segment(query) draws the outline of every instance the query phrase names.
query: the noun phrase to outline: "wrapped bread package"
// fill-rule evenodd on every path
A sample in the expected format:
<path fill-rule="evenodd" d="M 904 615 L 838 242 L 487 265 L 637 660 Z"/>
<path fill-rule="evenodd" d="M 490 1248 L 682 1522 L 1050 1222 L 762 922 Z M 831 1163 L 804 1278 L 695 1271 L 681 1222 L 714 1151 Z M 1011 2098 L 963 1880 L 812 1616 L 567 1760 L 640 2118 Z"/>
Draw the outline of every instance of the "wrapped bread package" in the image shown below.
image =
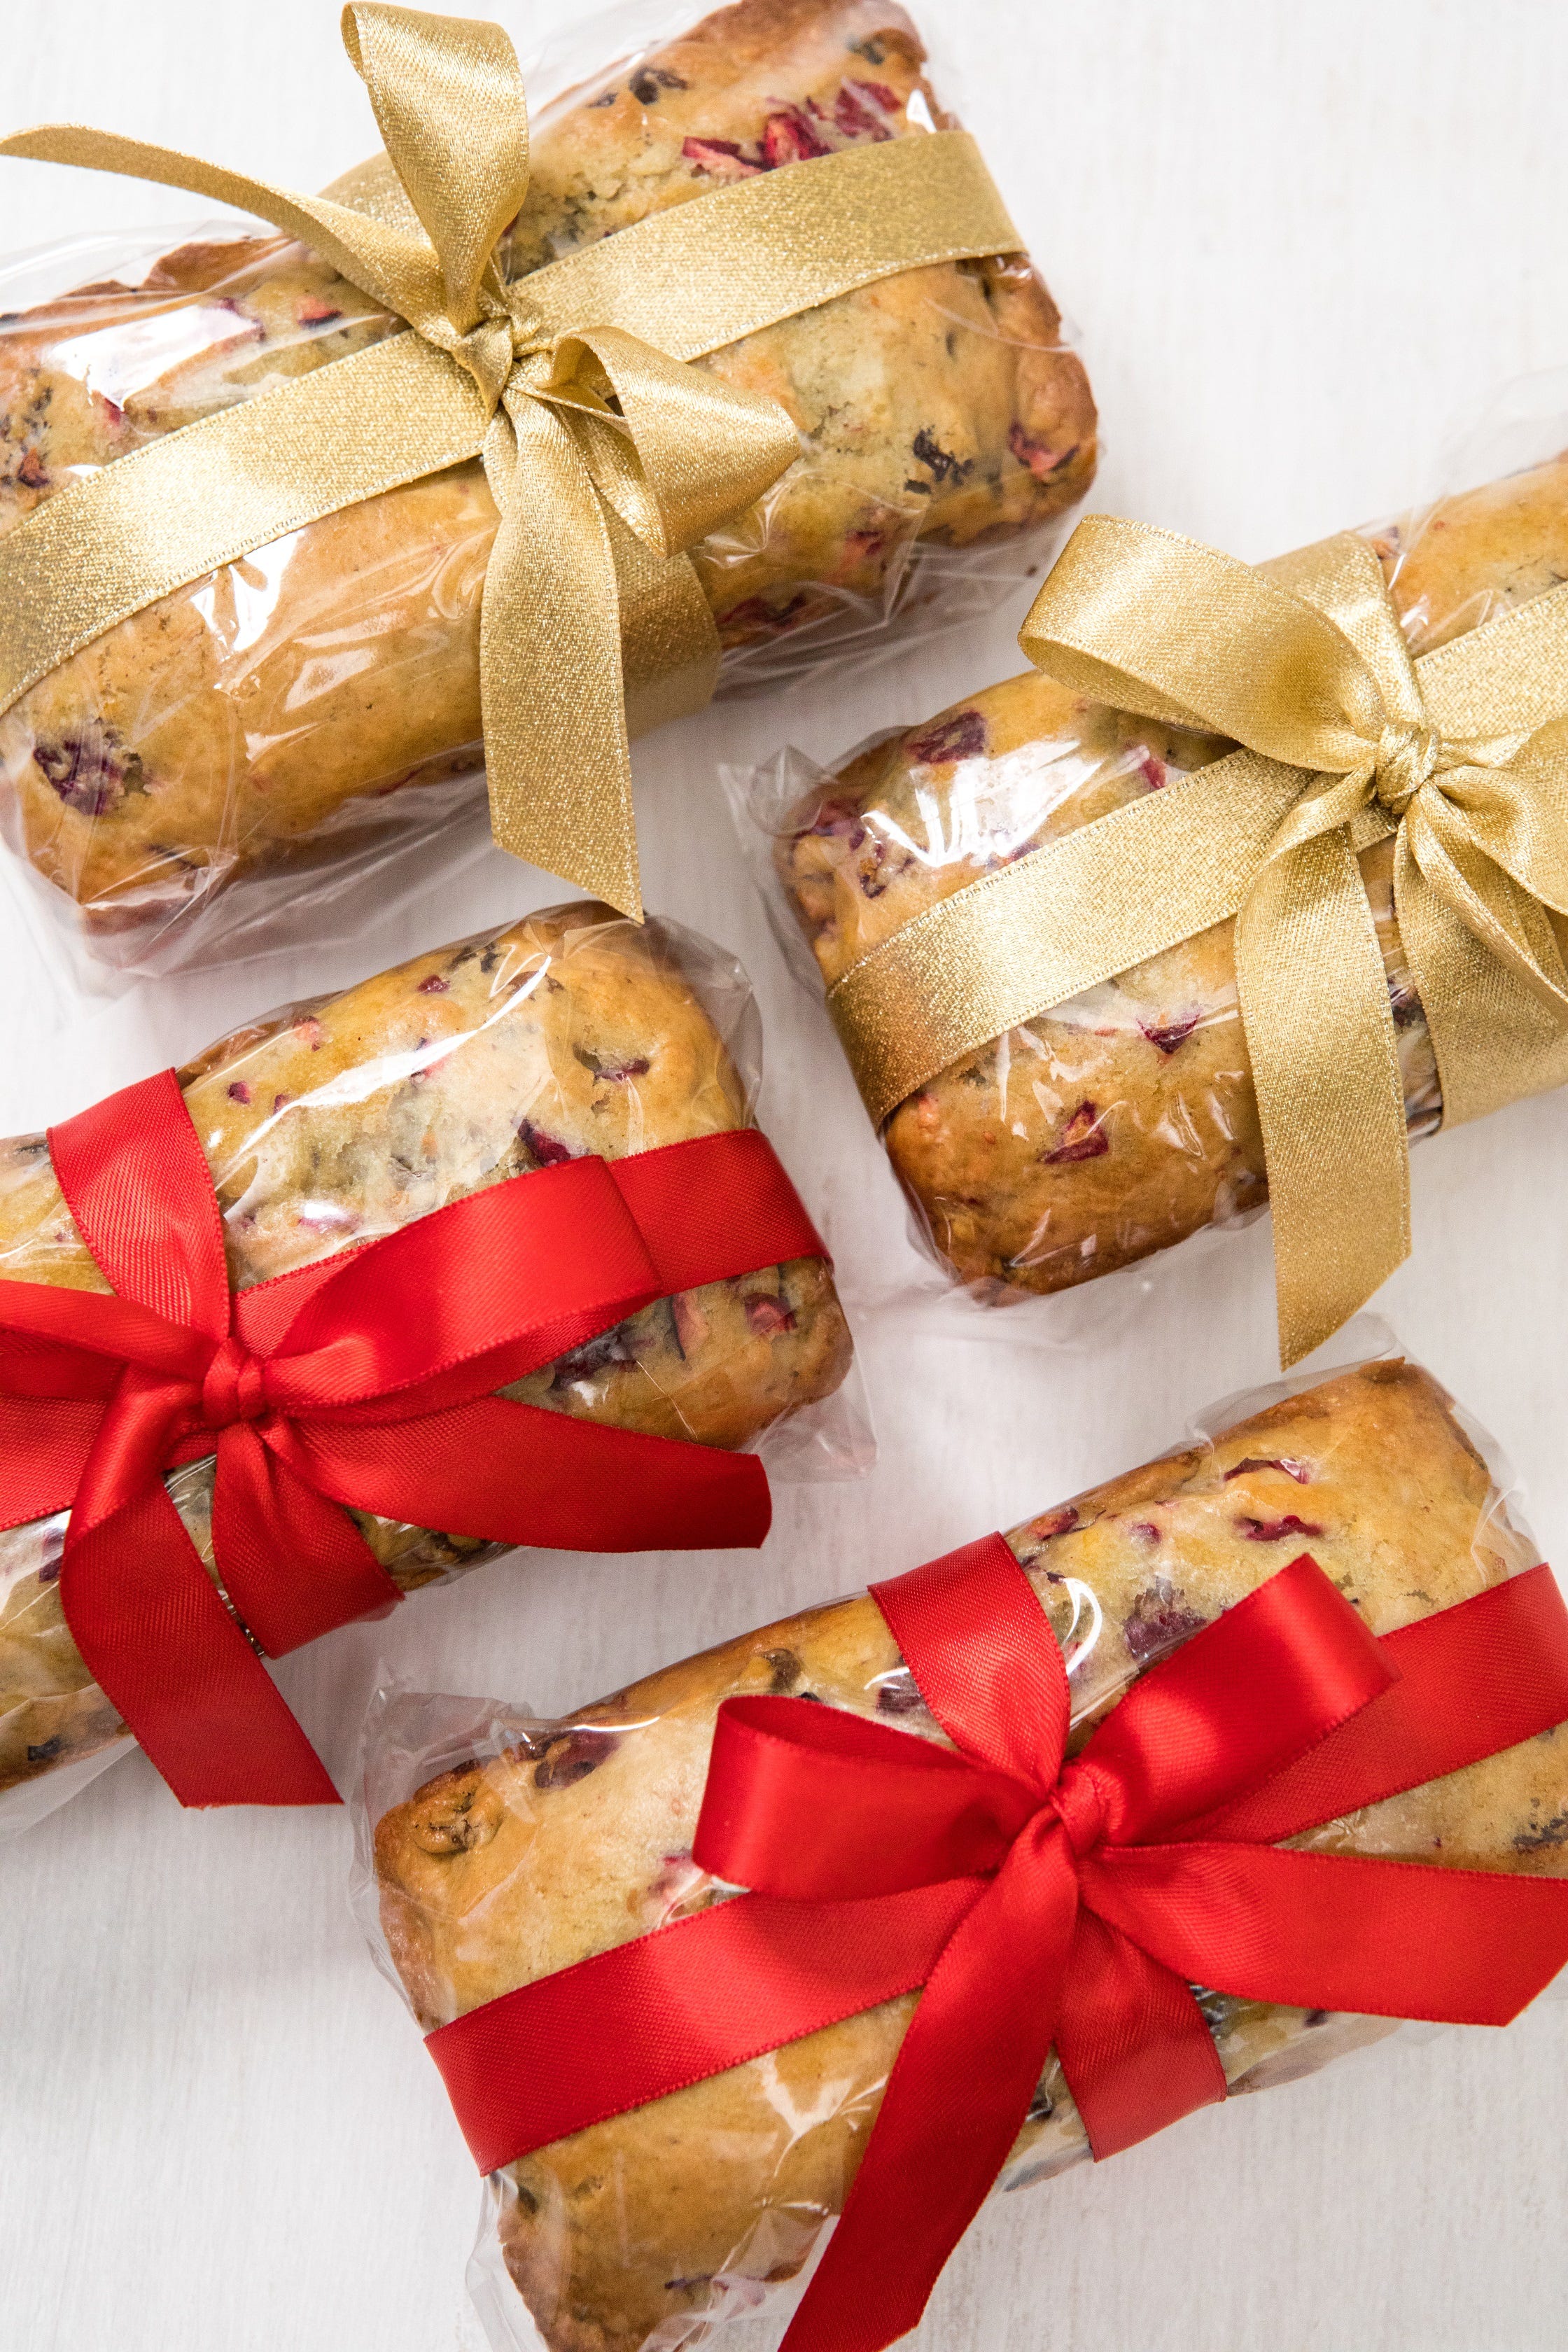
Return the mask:
<path fill-rule="evenodd" d="M 713 2324 L 750 2316 L 803 2273 L 860 2181 L 806 2299 L 840 2315 L 820 2334 L 803 2310 L 790 2342 L 876 2346 L 913 2323 L 904 2278 L 932 2275 L 961 2220 L 926 2258 L 1000 2076 L 1016 2072 L 974 2197 L 1047 2179 L 1211 2099 L 1288 2083 L 1394 2031 L 1403 2000 L 1430 2015 L 1511 2014 L 1568 1953 L 1568 1619 L 1479 1435 L 1433 1377 L 1392 1352 L 1216 1407 L 1190 1444 L 925 1570 L 763 1628 L 549 1723 L 501 1704 L 397 1695 L 378 1701 L 370 1740 L 358 1901 L 379 1960 L 425 2029 L 476 2156 L 493 2166 L 472 2285 L 498 2352 L 642 2352 L 706 2340 Z M 1299 1965 L 1229 1954 L 1214 1974 L 1163 1951 L 1159 1926 L 1133 1927 L 1166 1974 L 1125 2035 L 1089 2052 L 1073 1998 L 1104 1998 L 1104 1968 L 1084 1920 L 1103 1937 L 1115 1881 L 1090 1876 L 1097 1838 L 1127 1846 L 1130 1820 L 1160 1780 L 1175 1722 L 1192 1756 L 1195 1716 L 1145 1711 L 1179 1672 L 1216 1738 L 1259 1738 L 1296 1761 L 1227 1821 L 1188 1782 L 1160 1830 L 1261 1840 L 1247 1865 L 1310 1882 L 1285 1937 L 1311 1949 Z M 1037 1690 L 1068 1759 L 1047 1799 L 1020 1800 L 1005 1867 L 931 1967 L 893 1974 L 909 1904 L 897 1857 L 919 1809 L 908 1785 L 824 1786 L 835 1748 L 860 1774 L 921 1766 L 915 1790 L 984 1764 L 1021 1771 Z M 1338 1657 L 1388 1659 L 1398 1679 L 1373 1768 L 1347 1768 L 1347 1696 L 1333 1669 L 1325 1716 L 1294 1722 L 1300 1691 L 1265 1702 L 1259 1655 L 1216 1648 L 1304 1602 Z M 1065 1827 L 1079 1859 L 1080 1922 L 1059 2000 L 1049 1990 L 1052 1916 L 1017 1910 L 1021 1846 L 1043 1857 Z M 1342 1906 L 1370 1885 L 1443 1906 L 1499 1899 L 1510 1926 L 1393 1928 Z M 1483 1952 L 1469 1994 L 1375 1973 L 1397 1943 L 1413 1969 L 1436 1940 Z M 974 1814 L 1005 1809 L 992 1769 L 949 1804 L 928 1876 L 952 1878 Z M 930 2003 L 981 2038 L 969 2064 L 937 2064 Z M 1152 2034 L 1156 2051 L 1130 2105 L 1107 2052 Z M 910 2132 L 911 2082 L 889 2094 L 895 2063 L 938 2084 L 926 2141 Z M 775 1808 L 780 1750 L 793 1741 L 806 1807 L 793 1822 Z M 1009 1883 L 1015 1890 L 999 1944 L 957 1948 Z M 1142 1707 L 1143 1777 L 1114 1745 Z M 1464 1692 L 1511 1693 L 1482 1733 Z M 1531 1979 L 1505 1994 L 1501 1981 L 1540 1927 Z M 1175 1844 L 1180 1870 L 1242 1850 Z M 1290 1981 L 1289 2000 L 1241 1980 L 1274 1967 Z M 1237 1945 L 1267 1947 L 1267 1893 Z M 862 1955 L 853 1916 L 886 1911 Z M 999 1642 L 974 1617 L 996 1601 L 1008 1627 Z M 897 2223 L 879 2256 L 866 2207 Z M 736 1758 L 748 1740 L 754 1780 L 742 1798 Z"/>
<path fill-rule="evenodd" d="M 1354 1310 L 1409 1249 L 1407 1141 L 1568 1077 L 1568 865 L 1560 721 L 1568 711 L 1568 460 L 1558 458 L 1253 571 L 1171 535 L 1097 520 L 1080 526 L 1042 591 L 1021 639 L 1037 666 L 824 772 L 793 752 L 736 784 L 747 824 L 768 836 L 786 948 L 827 1003 L 925 1243 L 939 1263 L 983 1301 L 1068 1290 L 1273 1204 L 1285 1361 L 1305 1353 Z"/>
<path fill-rule="evenodd" d="M 852 1351 L 828 1264 L 751 1117 L 759 1075 L 755 1012 L 740 967 L 677 927 L 579 903 L 422 956 L 331 997 L 293 1004 L 219 1041 L 167 1083 L 144 1082 L 62 1129 L 0 1145 L 0 1375 L 9 1438 L 0 1492 L 0 1827 L 24 1825 L 129 1745 L 131 1697 L 147 1671 L 177 1685 L 185 1666 L 154 1591 L 147 1655 L 131 1656 L 113 1612 L 132 1616 L 142 1597 L 130 1566 L 163 1538 L 144 1519 L 127 1522 L 97 1602 L 112 1619 L 96 1636 L 114 1696 L 82 1653 L 95 1618 L 91 1533 L 49 1498 L 101 1519 L 77 1431 L 37 1430 L 64 1465 L 65 1493 L 41 1492 L 26 1440 L 40 1378 L 27 1333 L 58 1330 L 62 1290 L 90 1315 L 113 1286 L 172 1317 L 180 1258 L 156 1167 L 150 1177 L 153 1283 L 105 1246 L 117 1210 L 104 1196 L 132 1128 L 151 1122 L 161 1169 L 182 1149 L 200 1181 L 187 1263 L 211 1233 L 221 1290 L 214 1338 L 232 1325 L 240 1339 L 196 1348 L 192 1392 L 175 1400 L 164 1474 L 198 1601 L 215 1593 L 272 1655 L 311 1633 L 300 1619 L 275 1643 L 258 1620 L 312 1522 L 263 1519 L 256 1611 L 241 1595 L 245 1545 L 224 1502 L 224 1449 L 250 1431 L 296 1444 L 286 1461 L 353 1502 L 351 1472 L 327 1470 L 300 1375 L 300 1324 L 362 1261 L 387 1307 L 388 1346 L 429 1349 L 438 1368 L 492 1342 L 465 1333 L 462 1317 L 500 1315 L 503 1337 L 535 1318 L 527 1355 L 477 1370 L 468 1394 L 512 1400 L 489 1435 L 447 1414 L 458 1435 L 454 1510 L 487 1475 L 524 1483 L 500 1519 L 417 1524 L 388 1508 L 328 1509 L 326 1578 L 344 1540 L 358 1540 L 364 1578 L 326 1623 L 461 1573 L 504 1548 L 495 1537 L 598 1550 L 759 1539 L 767 1517 L 763 1453 L 787 1475 L 853 1475 L 869 1458 L 864 1416 L 840 1395 Z M 517 1275 L 508 1229 L 470 1222 L 575 1192 L 588 1207 L 542 1231 Z M 683 1195 L 675 1213 L 626 1192 L 655 1262 L 649 1275 L 608 1176 L 647 1182 L 663 1166 Z M 80 1347 L 147 1362 L 146 1344 L 112 1323 L 81 1332 Z M 57 1396 L 109 1394 L 79 1373 L 81 1359 L 58 1363 L 43 1382 Z M 450 1255 L 400 1272 L 394 1256 L 446 1227 Z M 195 1801 L 216 1801 L 201 1755 L 186 1762 Z M 703 1477 L 739 1497 L 704 1517 Z M 361 1390 L 393 1387 L 429 1374 L 411 1362 Z M 586 1267 L 583 1308 L 565 1291 L 568 1261 Z M 804 1244 L 781 1264 L 763 1256 L 780 1233 Z M 340 1324 L 374 1333 L 376 1299 Z M 675 1481 L 666 1507 L 643 1498 L 665 1477 Z M 223 1746 L 223 1705 L 201 1736 Z"/>
<path fill-rule="evenodd" d="M 486 95 L 453 137 L 476 177 L 444 225 L 415 152 L 349 175 L 324 204 L 90 133 L 23 133 L 10 152 L 154 175 L 279 219 L 279 231 L 203 228 L 166 248 L 35 256 L 10 274 L 0 337 L 0 615 L 10 647 L 0 686 L 5 822 L 9 841 L 106 958 L 141 967 L 283 915 L 290 904 L 381 877 L 402 847 L 421 869 L 474 805 L 488 736 L 498 836 L 626 911 L 637 910 L 618 646 L 634 731 L 723 690 L 801 677 L 841 649 L 970 617 L 1037 567 L 1042 533 L 1093 478 L 1096 412 L 1055 306 L 1026 253 L 972 249 L 1008 224 L 974 148 L 940 108 L 916 26 L 892 0 L 742 0 L 699 20 L 672 6 L 655 38 L 625 10 L 574 28 L 571 65 L 583 78 L 525 121 L 515 64 L 500 28 L 416 19 L 434 48 L 429 90 L 397 87 L 382 9 L 349 10 L 381 123 L 439 100 L 440 70 L 479 72 Z M 510 335 L 502 452 L 476 397 L 457 320 L 399 317 L 380 249 L 353 242 L 356 219 L 411 221 L 406 182 L 439 247 L 510 177 L 491 270 L 468 305 Z M 363 384 L 389 409 L 376 494 L 343 498 L 348 474 L 294 488 L 288 468 L 334 463 L 324 409 Z M 98 601 L 57 583 L 59 562 L 105 541 L 115 555 Z M 132 485 L 169 509 L 126 523 L 106 477 L 134 458 Z M 213 893 L 243 872 L 256 889 L 214 916 Z M 766 278 L 770 240 L 791 244 L 782 289 Z M 506 79 L 517 83 L 511 126 L 491 125 Z M 545 333 L 584 319 L 603 349 Z M 667 358 L 647 347 L 679 326 L 691 347 Z M 519 520 L 496 539 L 515 461 Z M 243 502 L 222 496 L 226 465 L 247 482 Z M 562 646 L 572 655 L 572 711 L 563 709 Z M 488 179 L 479 132 L 500 142 Z"/>

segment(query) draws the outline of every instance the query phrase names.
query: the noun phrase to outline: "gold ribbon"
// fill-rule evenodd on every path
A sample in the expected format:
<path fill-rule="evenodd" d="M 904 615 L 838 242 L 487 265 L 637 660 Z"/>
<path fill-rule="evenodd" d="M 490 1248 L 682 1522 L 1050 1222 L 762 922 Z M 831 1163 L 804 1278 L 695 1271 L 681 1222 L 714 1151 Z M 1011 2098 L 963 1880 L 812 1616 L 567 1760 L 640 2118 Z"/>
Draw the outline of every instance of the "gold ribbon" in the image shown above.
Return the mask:
<path fill-rule="evenodd" d="M 258 216 L 300 239 L 411 329 L 147 446 L 55 495 L 0 542 L 0 711 L 107 628 L 229 562 L 338 509 L 480 454 L 500 518 L 481 607 L 481 690 L 493 829 L 501 845 L 637 916 L 641 907 L 629 775 L 628 733 L 705 703 L 718 676 L 718 633 L 686 551 L 758 498 L 799 455 L 799 436 L 782 406 L 689 363 L 783 319 L 905 268 L 1016 249 L 1019 239 L 970 139 L 945 131 L 840 152 L 704 194 L 508 285 L 495 262 L 496 243 L 523 204 L 529 179 L 527 109 L 514 50 L 500 26 L 354 0 L 342 13 L 343 40 L 373 103 L 386 152 L 319 197 L 300 196 L 176 152 L 78 126 L 50 125 L 0 141 L 0 151 L 177 185 Z"/>
<path fill-rule="evenodd" d="M 1273 1207 L 1281 1357 L 1289 1365 L 1335 1330 L 1409 1254 L 1408 1143 L 1393 1012 L 1357 854 L 1393 834 L 1396 919 L 1436 1053 L 1447 1124 L 1568 1081 L 1568 973 L 1554 918 L 1568 914 L 1568 589 L 1563 586 L 1412 662 L 1371 545 L 1349 533 L 1256 570 L 1171 533 L 1098 516 L 1080 523 L 1031 608 L 1019 642 L 1036 666 L 1076 692 L 1154 719 L 1227 736 L 1244 748 L 989 875 L 918 917 L 842 977 L 829 1003 L 872 1115 L 879 1122 L 939 1070 L 994 1036 L 1230 918 Z"/>

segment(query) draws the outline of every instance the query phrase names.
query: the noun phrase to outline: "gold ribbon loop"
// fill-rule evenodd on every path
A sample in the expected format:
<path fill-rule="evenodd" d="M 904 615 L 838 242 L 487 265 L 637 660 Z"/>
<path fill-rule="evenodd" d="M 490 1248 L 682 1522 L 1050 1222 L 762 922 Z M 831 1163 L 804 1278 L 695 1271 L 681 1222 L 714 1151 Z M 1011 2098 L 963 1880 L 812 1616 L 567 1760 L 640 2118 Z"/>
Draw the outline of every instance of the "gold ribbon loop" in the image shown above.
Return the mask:
<path fill-rule="evenodd" d="M 1568 1080 L 1568 585 L 1412 662 L 1371 545 L 1349 533 L 1255 571 L 1172 534 L 1096 517 L 1081 523 L 1037 598 L 1019 641 L 1036 665 L 1073 689 L 1143 715 L 1225 733 L 1245 747 L 1192 776 L 1063 837 L 931 908 L 842 978 L 829 1002 L 876 1118 L 940 1070 L 994 1035 L 1234 915 L 1238 992 L 1258 1098 L 1273 1212 L 1282 1360 L 1296 1361 L 1352 1314 L 1408 1253 L 1408 1141 L 1400 1068 L 1384 961 L 1357 856 L 1394 833 L 1395 916 L 1437 1062 L 1447 1124 Z"/>
<path fill-rule="evenodd" d="M 799 435 L 777 402 L 690 368 L 620 329 L 599 326 L 560 339 L 555 346 L 555 374 L 570 384 L 578 352 L 590 354 L 602 370 L 619 413 L 611 415 L 602 399 L 582 417 L 598 437 L 584 441 L 584 456 L 593 450 L 602 492 L 646 541 L 665 555 L 684 551 L 754 502 L 800 451 Z M 638 461 L 635 480 L 648 493 L 646 502 L 621 502 L 627 451 Z M 721 439 L 728 459 L 721 474 L 702 457 L 716 438 Z M 570 395 L 556 389 L 548 395 L 560 402 Z"/>
<path fill-rule="evenodd" d="M 479 314 L 479 288 L 489 274 L 498 297 L 500 289 L 493 267 L 494 247 L 525 201 L 529 182 L 529 135 L 526 103 L 512 44 L 500 26 L 430 16 L 399 7 L 350 0 L 341 17 L 345 49 L 366 87 L 387 153 L 442 265 L 446 314 L 459 335 L 473 326 Z"/>
<path fill-rule="evenodd" d="M 1161 720 L 1223 734 L 1283 763 L 1346 772 L 1369 758 L 1388 717 L 1380 686 L 1354 648 L 1328 615 L 1226 555 L 1153 527 L 1096 516 L 1079 524 L 1024 624 L 1019 644 L 1037 667 L 1093 698 Z M 1127 614 L 1140 613 L 1135 657 L 1128 659 Z M 1216 636 L 1227 651 L 1225 662 L 1214 659 Z"/>

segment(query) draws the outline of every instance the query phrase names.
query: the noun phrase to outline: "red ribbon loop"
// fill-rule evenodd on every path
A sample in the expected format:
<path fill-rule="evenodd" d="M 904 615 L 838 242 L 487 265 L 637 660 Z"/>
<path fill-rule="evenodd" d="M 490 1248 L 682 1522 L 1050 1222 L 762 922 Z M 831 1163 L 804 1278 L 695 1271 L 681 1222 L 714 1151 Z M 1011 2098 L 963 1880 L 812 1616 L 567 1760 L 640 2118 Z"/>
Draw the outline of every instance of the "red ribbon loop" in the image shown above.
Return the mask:
<path fill-rule="evenodd" d="M 615 1164 L 586 1157 L 495 1184 L 344 1254 L 231 1297 L 221 1221 L 207 1164 L 173 1071 L 118 1093 L 49 1134 L 54 1167 L 72 1218 L 113 1292 L 0 1283 L 0 1525 L 15 1526 L 69 1507 L 59 1598 L 82 1659 L 184 1803 L 337 1803 L 336 1790 L 259 1662 L 397 1601 L 400 1592 L 346 1513 L 351 1509 L 484 1541 L 621 1550 L 758 1544 L 769 1525 L 767 1480 L 756 1457 L 618 1431 L 494 1395 L 666 1293 L 826 1251 L 765 1140 L 753 1129 L 705 1137 Z M 216 1452 L 213 1545 L 221 1593 L 168 1495 L 163 1473 Z"/>
<path fill-rule="evenodd" d="M 942 2264 L 1006 2161 L 1053 2044 L 1098 2158 L 1115 2152 L 1225 2094 L 1225 2076 L 1191 1984 L 1285 2005 L 1503 2024 L 1568 1962 L 1568 1882 L 1281 1850 L 1268 1841 L 1404 1790 L 1568 1721 L 1568 1612 L 1544 1567 L 1377 1642 L 1308 1555 L 1291 1563 L 1136 1683 L 1069 1762 L 1068 1677 L 1041 1608 L 998 1536 L 872 1591 L 949 1748 L 856 1715 L 786 1698 L 727 1700 L 720 1708 L 693 1855 L 704 1870 L 751 1892 L 487 2004 L 427 2038 L 475 2156 L 486 2169 L 896 1996 L 923 1987 L 843 2212 L 786 2336 L 787 2352 L 878 2352 L 917 2324 Z"/>

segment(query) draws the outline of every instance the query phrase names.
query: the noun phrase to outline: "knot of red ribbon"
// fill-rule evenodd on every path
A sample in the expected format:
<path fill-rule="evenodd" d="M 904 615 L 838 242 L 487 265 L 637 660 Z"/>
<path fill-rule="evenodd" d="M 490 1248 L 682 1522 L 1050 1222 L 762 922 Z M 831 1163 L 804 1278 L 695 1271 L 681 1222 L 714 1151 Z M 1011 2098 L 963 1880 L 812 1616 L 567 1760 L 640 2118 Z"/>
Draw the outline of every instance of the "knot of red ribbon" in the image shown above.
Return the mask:
<path fill-rule="evenodd" d="M 200 1402 L 202 1415 L 208 1428 L 221 1431 L 237 1421 L 258 1421 L 268 1410 L 263 1363 L 235 1337 L 226 1338 L 214 1349 L 202 1381 Z"/>
<path fill-rule="evenodd" d="M 48 1136 L 55 1171 L 77 1226 L 111 1292 L 0 1282 L 0 1526 L 70 1509 L 59 1577 L 62 1611 L 88 1668 L 184 1803 L 336 1803 L 336 1790 L 261 1663 L 401 1597 L 349 1514 L 350 1509 L 480 1541 L 605 1551 L 757 1544 L 769 1525 L 768 1483 L 756 1457 L 615 1429 L 493 1394 L 663 1296 L 826 1251 L 765 1139 L 752 1129 L 709 1136 L 611 1163 L 586 1157 L 507 1180 L 317 1264 L 233 1294 L 213 1181 L 174 1072 L 115 1094 Z M 214 1580 L 204 1566 L 163 1483 L 166 1471 L 215 1453 Z"/>
<path fill-rule="evenodd" d="M 1042 1610 L 1003 1538 L 995 1536 L 872 1591 L 947 1746 L 847 1711 L 782 1698 L 732 1698 L 720 1708 L 693 1857 L 719 1880 L 751 1891 L 485 2004 L 427 2038 L 471 2147 L 485 2170 L 905 1993 L 921 1990 L 843 2212 L 785 2338 L 787 2352 L 878 2352 L 917 2324 L 942 2267 L 1007 2159 L 1054 2047 L 1097 2157 L 1109 2156 L 1226 2094 L 1225 2075 L 1192 1986 L 1299 2008 L 1503 2024 L 1568 1962 L 1568 1882 L 1284 1849 L 1277 1843 L 1568 1721 L 1568 1612 L 1543 1566 L 1379 1641 L 1305 1554 L 1136 1682 L 1070 1761 L 1068 1680 Z"/>
<path fill-rule="evenodd" d="M 1075 1762 L 1066 1765 L 1048 1801 L 1049 1809 L 1056 1814 L 1077 1857 L 1081 1858 L 1104 1839 L 1108 1825 L 1108 1795 L 1092 1767 Z"/>

